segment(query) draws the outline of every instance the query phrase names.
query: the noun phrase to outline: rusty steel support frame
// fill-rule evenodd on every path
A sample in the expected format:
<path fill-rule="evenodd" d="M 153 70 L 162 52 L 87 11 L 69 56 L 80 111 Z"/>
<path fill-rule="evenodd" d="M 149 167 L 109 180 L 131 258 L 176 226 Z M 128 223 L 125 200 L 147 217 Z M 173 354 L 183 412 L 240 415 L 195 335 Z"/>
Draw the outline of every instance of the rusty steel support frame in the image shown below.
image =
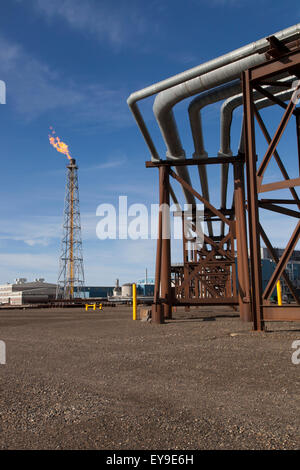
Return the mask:
<path fill-rule="evenodd" d="M 251 313 L 253 317 L 253 328 L 261 332 L 264 328 L 265 321 L 300 321 L 300 300 L 297 295 L 296 291 L 285 270 L 288 262 L 299 239 L 300 229 L 300 222 L 299 220 L 281 257 L 279 258 L 260 222 L 259 207 L 299 219 L 300 201 L 295 187 L 300 185 L 300 177 L 290 179 L 283 162 L 279 155 L 277 148 L 280 140 L 293 114 L 296 119 L 296 127 L 298 150 L 297 166 L 299 169 L 300 155 L 300 112 L 296 105 L 295 94 L 288 104 L 277 99 L 273 95 L 262 88 L 263 85 L 283 73 L 300 76 L 300 48 L 295 51 L 286 50 L 268 62 L 245 71 L 242 75 L 242 82 L 244 106 L 245 143 L 247 178 L 247 199 L 251 277 Z M 266 125 L 255 105 L 253 98 L 253 89 L 258 90 L 285 110 L 273 138 L 269 135 Z M 283 276 L 297 304 L 296 306 L 290 306 L 278 307 L 270 305 L 269 300 L 277 282 Z M 262 289 L 262 276 L 260 242 L 261 237 L 277 265 L 264 291 Z M 284 179 L 263 185 L 263 176 L 273 156 Z M 261 160 L 256 154 L 255 120 L 257 122 L 268 144 L 267 151 Z M 260 193 L 277 190 L 288 188 L 292 196 L 290 200 L 282 199 L 259 199 Z M 279 205 L 280 204 L 297 204 L 298 212 Z"/>
<path fill-rule="evenodd" d="M 156 264 L 154 303 L 152 307 L 152 321 L 155 323 L 164 323 L 164 319 L 170 319 L 172 315 L 171 284 L 171 264 L 170 241 L 170 221 L 169 206 L 170 202 L 169 175 L 169 168 L 162 166 L 159 169 L 159 207 L 158 234 L 157 241 Z"/>
<path fill-rule="evenodd" d="M 210 304 L 220 304 L 233 305 L 237 304 L 236 279 L 234 252 L 235 222 L 225 217 L 224 210 L 217 209 L 173 171 L 171 170 L 170 175 L 175 179 L 188 191 L 197 199 L 203 203 L 207 213 L 205 220 L 212 220 L 222 221 L 228 226 L 229 230 L 226 236 L 217 240 L 204 234 L 204 245 L 201 249 L 188 252 L 183 233 L 183 242 L 184 276 L 175 302 L 184 306 Z M 205 246 L 210 246 L 212 250 L 207 250 Z"/>
<path fill-rule="evenodd" d="M 246 218 L 244 178 L 244 165 L 241 163 L 234 163 L 234 201 L 235 205 L 236 227 L 237 253 L 238 286 L 240 314 L 241 319 L 245 321 L 251 321 L 253 318 L 251 314 L 250 299 L 250 282 L 249 273 L 248 250 L 247 233 Z"/>
<path fill-rule="evenodd" d="M 162 189 L 163 191 L 161 204 L 163 205 L 162 212 L 162 245 L 161 268 L 161 295 L 164 300 L 163 303 L 163 315 L 165 319 L 172 319 L 171 286 L 171 244 L 170 221 L 170 203 L 169 180 L 169 172 L 168 168 L 163 168 L 160 170 L 162 173 Z"/>
<path fill-rule="evenodd" d="M 182 223 L 183 257 L 183 267 L 175 267 L 171 281 L 171 253 L 170 238 L 166 236 L 170 233 L 170 213 L 164 209 L 159 211 L 154 304 L 152 308 L 152 320 L 156 323 L 162 323 L 167 319 L 172 318 L 172 305 L 183 305 L 186 309 L 194 305 L 230 305 L 234 308 L 239 304 L 241 320 L 251 321 L 250 300 L 250 286 L 247 250 L 247 233 L 246 229 L 244 185 L 244 155 L 239 155 L 235 157 L 212 157 L 203 159 L 199 162 L 194 159 L 188 159 L 176 162 L 172 161 L 146 162 L 146 167 L 159 167 L 159 206 L 169 205 L 171 188 L 169 182 L 170 176 L 176 180 L 197 199 L 205 206 L 205 220 L 222 221 L 228 228 L 228 233 L 224 236 L 210 238 L 205 233 L 203 249 L 188 251 L 186 241 L 184 223 Z M 172 170 L 172 167 L 205 164 L 222 164 L 229 163 L 234 165 L 234 209 L 217 209 Z M 235 254 L 235 238 L 237 242 L 237 250 L 238 260 L 236 277 Z M 181 214 L 183 220 L 185 215 Z"/>

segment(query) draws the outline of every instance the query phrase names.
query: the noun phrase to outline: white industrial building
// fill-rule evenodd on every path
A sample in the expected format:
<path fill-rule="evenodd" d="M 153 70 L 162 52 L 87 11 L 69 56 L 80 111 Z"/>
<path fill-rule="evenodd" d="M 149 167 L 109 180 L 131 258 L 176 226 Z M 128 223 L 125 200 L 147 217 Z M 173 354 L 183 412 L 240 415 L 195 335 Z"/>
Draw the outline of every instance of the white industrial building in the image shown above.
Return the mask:
<path fill-rule="evenodd" d="M 0 303 L 3 304 L 18 305 L 35 303 L 46 302 L 55 299 L 56 293 L 56 284 L 47 283 L 42 279 L 37 279 L 33 282 L 27 282 L 27 279 L 23 278 L 19 278 L 12 284 L 8 283 L 6 284 L 0 285 Z"/>

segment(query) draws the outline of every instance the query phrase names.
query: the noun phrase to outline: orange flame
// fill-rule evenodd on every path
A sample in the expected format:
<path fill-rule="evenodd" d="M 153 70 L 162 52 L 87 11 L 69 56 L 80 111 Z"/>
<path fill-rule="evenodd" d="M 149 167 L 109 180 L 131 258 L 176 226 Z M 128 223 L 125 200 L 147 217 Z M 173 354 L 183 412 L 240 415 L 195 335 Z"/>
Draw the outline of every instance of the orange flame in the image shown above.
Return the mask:
<path fill-rule="evenodd" d="M 61 141 L 59 137 L 55 135 L 55 131 L 51 126 L 50 128 L 51 134 L 49 134 L 49 141 L 52 146 L 59 152 L 67 156 L 67 157 L 70 161 L 72 158 L 70 154 L 69 149 L 67 144 Z"/>

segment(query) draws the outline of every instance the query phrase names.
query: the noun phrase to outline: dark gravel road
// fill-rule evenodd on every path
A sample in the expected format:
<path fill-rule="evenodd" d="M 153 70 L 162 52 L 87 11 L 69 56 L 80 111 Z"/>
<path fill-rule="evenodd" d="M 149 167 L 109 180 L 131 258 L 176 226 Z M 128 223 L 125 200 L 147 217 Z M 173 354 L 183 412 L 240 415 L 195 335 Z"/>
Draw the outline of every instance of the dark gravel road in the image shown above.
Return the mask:
<path fill-rule="evenodd" d="M 164 325 L 155 325 L 132 320 L 130 307 L 118 307 L 96 312 L 79 310 L 0 310 L 0 339 L 7 343 L 7 365 L 0 365 L 0 449 L 300 449 L 300 366 L 291 363 L 292 342 L 300 338 L 300 323 L 268 324 L 268 332 L 262 334 L 251 332 L 251 325 L 240 322 L 233 310 L 224 307 L 192 309 L 189 313 L 175 312 L 175 319 Z"/>

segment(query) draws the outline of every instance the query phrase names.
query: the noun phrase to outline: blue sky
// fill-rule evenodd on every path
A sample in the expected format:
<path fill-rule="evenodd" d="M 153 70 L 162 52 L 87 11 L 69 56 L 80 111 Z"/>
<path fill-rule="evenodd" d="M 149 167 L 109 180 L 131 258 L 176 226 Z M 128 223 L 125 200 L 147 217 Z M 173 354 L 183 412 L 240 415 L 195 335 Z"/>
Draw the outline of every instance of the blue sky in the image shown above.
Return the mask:
<path fill-rule="evenodd" d="M 72 154 L 78 163 L 85 272 L 87 285 L 111 285 L 118 276 L 122 283 L 143 278 L 146 266 L 150 274 L 154 272 L 155 244 L 154 240 L 99 240 L 96 236 L 96 207 L 102 203 L 116 204 L 119 195 L 128 195 L 128 203 L 157 203 L 157 170 L 145 169 L 144 161 L 149 159 L 149 154 L 125 101 L 131 92 L 294 24 L 300 21 L 300 7 L 297 1 L 282 2 L 275 0 L 246 1 L 230 0 L 143 1 L 69 0 L 8 0 L 0 4 L 0 78 L 7 84 L 7 105 L 0 105 L 1 132 L 0 282 L 12 281 L 17 277 L 43 277 L 54 282 L 57 278 L 64 196 L 66 159 L 48 144 L 48 128 L 52 125 L 61 139 L 68 143 Z M 207 148 L 211 156 L 217 155 L 219 132 L 218 105 L 205 110 L 203 117 Z M 141 105 L 163 158 L 165 149 L 151 111 L 153 99 L 148 99 Z M 192 150 L 187 123 L 183 121 L 183 135 L 188 157 Z M 284 235 L 276 225 L 275 243 L 284 245 Z M 178 113 L 188 107 L 186 102 L 178 106 Z M 239 134 L 238 112 L 234 136 Z M 273 231 L 275 218 L 266 222 Z M 212 172 L 212 185 L 218 183 Z"/>

